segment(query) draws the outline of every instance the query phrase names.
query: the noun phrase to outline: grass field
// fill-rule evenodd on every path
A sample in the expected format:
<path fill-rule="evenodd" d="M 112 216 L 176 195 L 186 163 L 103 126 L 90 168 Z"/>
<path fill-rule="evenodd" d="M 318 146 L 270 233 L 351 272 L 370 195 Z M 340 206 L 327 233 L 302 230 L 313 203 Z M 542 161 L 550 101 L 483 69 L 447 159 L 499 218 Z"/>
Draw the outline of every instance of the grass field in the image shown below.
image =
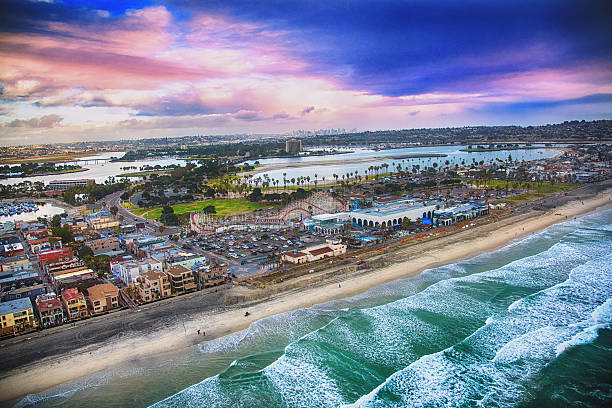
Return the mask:
<path fill-rule="evenodd" d="M 215 206 L 217 216 L 227 216 L 245 213 L 258 209 L 266 208 L 270 207 L 270 204 L 253 203 L 245 199 L 230 199 L 222 200 L 205 200 L 173 205 L 174 212 L 178 215 L 201 211 L 206 207 L 210 205 Z M 161 215 L 162 207 L 153 207 L 151 208 L 139 208 L 130 211 L 136 215 L 143 216 L 148 219 L 158 219 Z"/>
<path fill-rule="evenodd" d="M 146 212 L 150 210 L 147 208 L 133 208 L 135 209 L 131 209 L 130 212 L 136 215 L 141 216 Z"/>
<path fill-rule="evenodd" d="M 505 188 L 507 184 L 509 188 L 516 188 L 529 190 L 538 193 L 546 194 L 557 193 L 572 189 L 578 186 L 578 184 L 566 183 L 556 183 L 544 182 L 540 183 L 536 182 L 525 182 L 497 180 L 488 180 L 481 183 L 481 185 L 485 185 L 493 187 Z"/>

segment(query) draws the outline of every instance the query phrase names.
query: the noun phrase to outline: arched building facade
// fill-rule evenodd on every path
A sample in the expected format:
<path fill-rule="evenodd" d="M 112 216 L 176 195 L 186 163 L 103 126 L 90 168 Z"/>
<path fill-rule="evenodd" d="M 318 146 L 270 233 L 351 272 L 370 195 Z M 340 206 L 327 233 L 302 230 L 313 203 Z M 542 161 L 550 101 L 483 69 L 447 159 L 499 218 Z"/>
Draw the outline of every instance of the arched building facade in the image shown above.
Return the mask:
<path fill-rule="evenodd" d="M 350 219 L 353 224 L 360 226 L 375 228 L 386 228 L 401 225 L 404 218 L 408 218 L 413 222 L 420 218 L 433 218 L 436 210 L 437 204 L 432 204 L 426 205 L 420 204 L 416 204 L 412 201 L 398 201 L 383 206 L 361 209 L 350 212 Z"/>

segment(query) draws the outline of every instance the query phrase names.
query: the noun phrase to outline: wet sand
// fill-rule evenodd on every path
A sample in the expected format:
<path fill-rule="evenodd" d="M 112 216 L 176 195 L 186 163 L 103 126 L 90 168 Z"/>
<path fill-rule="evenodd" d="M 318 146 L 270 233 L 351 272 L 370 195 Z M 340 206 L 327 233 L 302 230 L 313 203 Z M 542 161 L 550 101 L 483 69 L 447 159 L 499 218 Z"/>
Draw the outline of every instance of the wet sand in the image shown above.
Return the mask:
<path fill-rule="evenodd" d="M 311 286 L 271 296 L 267 299 L 220 308 L 215 306 L 227 299 L 225 292 L 234 296 L 248 295 L 250 289 L 242 287 L 179 299 L 134 313 L 122 312 L 115 317 L 103 317 L 98 321 L 75 328 L 67 328 L 46 336 L 43 331 L 39 337 L 0 345 L 0 359 L 8 364 L 0 378 L 0 401 L 13 402 L 27 394 L 40 392 L 51 387 L 86 376 L 133 359 L 145 358 L 151 355 L 181 350 L 208 339 L 219 337 L 247 328 L 254 321 L 277 314 L 359 294 L 384 283 L 418 274 L 423 270 L 451 263 L 499 248 L 518 238 L 534 233 L 554 224 L 583 215 L 610 204 L 612 193 L 609 182 L 605 189 L 595 195 L 575 193 L 567 197 L 559 197 L 537 205 L 535 210 L 504 218 L 497 222 L 474 227 L 458 233 L 401 249 L 386 257 L 393 264 L 364 273 L 348 275 L 341 281 L 327 282 L 315 287 Z M 72 342 L 59 347 L 55 354 L 45 357 L 45 350 L 36 347 L 58 346 L 57 342 L 66 341 L 62 336 L 71 338 Z M 79 340 L 86 343 L 91 334 L 96 332 L 100 340 L 78 349 Z M 19 362 L 19 350 L 29 355 L 31 362 Z M 95 331 L 112 327 L 111 338 Z M 162 311 L 166 320 L 160 323 L 156 320 Z M 198 336 L 197 329 L 206 331 L 206 337 Z M 249 317 L 243 316 L 247 310 L 251 313 Z M 73 331 L 80 334 L 73 338 Z"/>

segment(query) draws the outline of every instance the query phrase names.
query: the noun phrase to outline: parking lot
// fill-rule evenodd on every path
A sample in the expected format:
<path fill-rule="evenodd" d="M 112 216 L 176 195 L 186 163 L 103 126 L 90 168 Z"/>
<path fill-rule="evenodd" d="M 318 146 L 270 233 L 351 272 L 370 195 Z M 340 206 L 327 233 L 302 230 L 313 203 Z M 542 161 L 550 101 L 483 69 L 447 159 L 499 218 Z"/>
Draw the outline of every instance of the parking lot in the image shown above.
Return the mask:
<path fill-rule="evenodd" d="M 303 231 L 298 232 L 290 231 L 281 232 L 277 231 L 235 231 L 233 232 L 224 232 L 202 237 L 194 241 L 195 245 L 205 250 L 234 261 L 243 265 L 254 263 L 259 265 L 276 261 L 282 252 L 299 250 L 325 241 L 325 236 Z"/>

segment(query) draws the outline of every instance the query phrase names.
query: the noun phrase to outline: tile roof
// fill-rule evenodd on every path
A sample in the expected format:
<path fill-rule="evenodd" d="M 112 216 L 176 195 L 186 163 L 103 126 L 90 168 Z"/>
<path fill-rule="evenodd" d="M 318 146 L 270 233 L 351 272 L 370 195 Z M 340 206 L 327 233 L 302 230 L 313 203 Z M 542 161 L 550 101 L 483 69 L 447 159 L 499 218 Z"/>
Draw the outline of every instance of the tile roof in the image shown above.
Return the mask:
<path fill-rule="evenodd" d="M 315 256 L 331 252 L 333 252 L 334 251 L 330 248 L 326 246 L 326 247 L 319 248 L 312 250 L 308 251 L 311 255 Z"/>

